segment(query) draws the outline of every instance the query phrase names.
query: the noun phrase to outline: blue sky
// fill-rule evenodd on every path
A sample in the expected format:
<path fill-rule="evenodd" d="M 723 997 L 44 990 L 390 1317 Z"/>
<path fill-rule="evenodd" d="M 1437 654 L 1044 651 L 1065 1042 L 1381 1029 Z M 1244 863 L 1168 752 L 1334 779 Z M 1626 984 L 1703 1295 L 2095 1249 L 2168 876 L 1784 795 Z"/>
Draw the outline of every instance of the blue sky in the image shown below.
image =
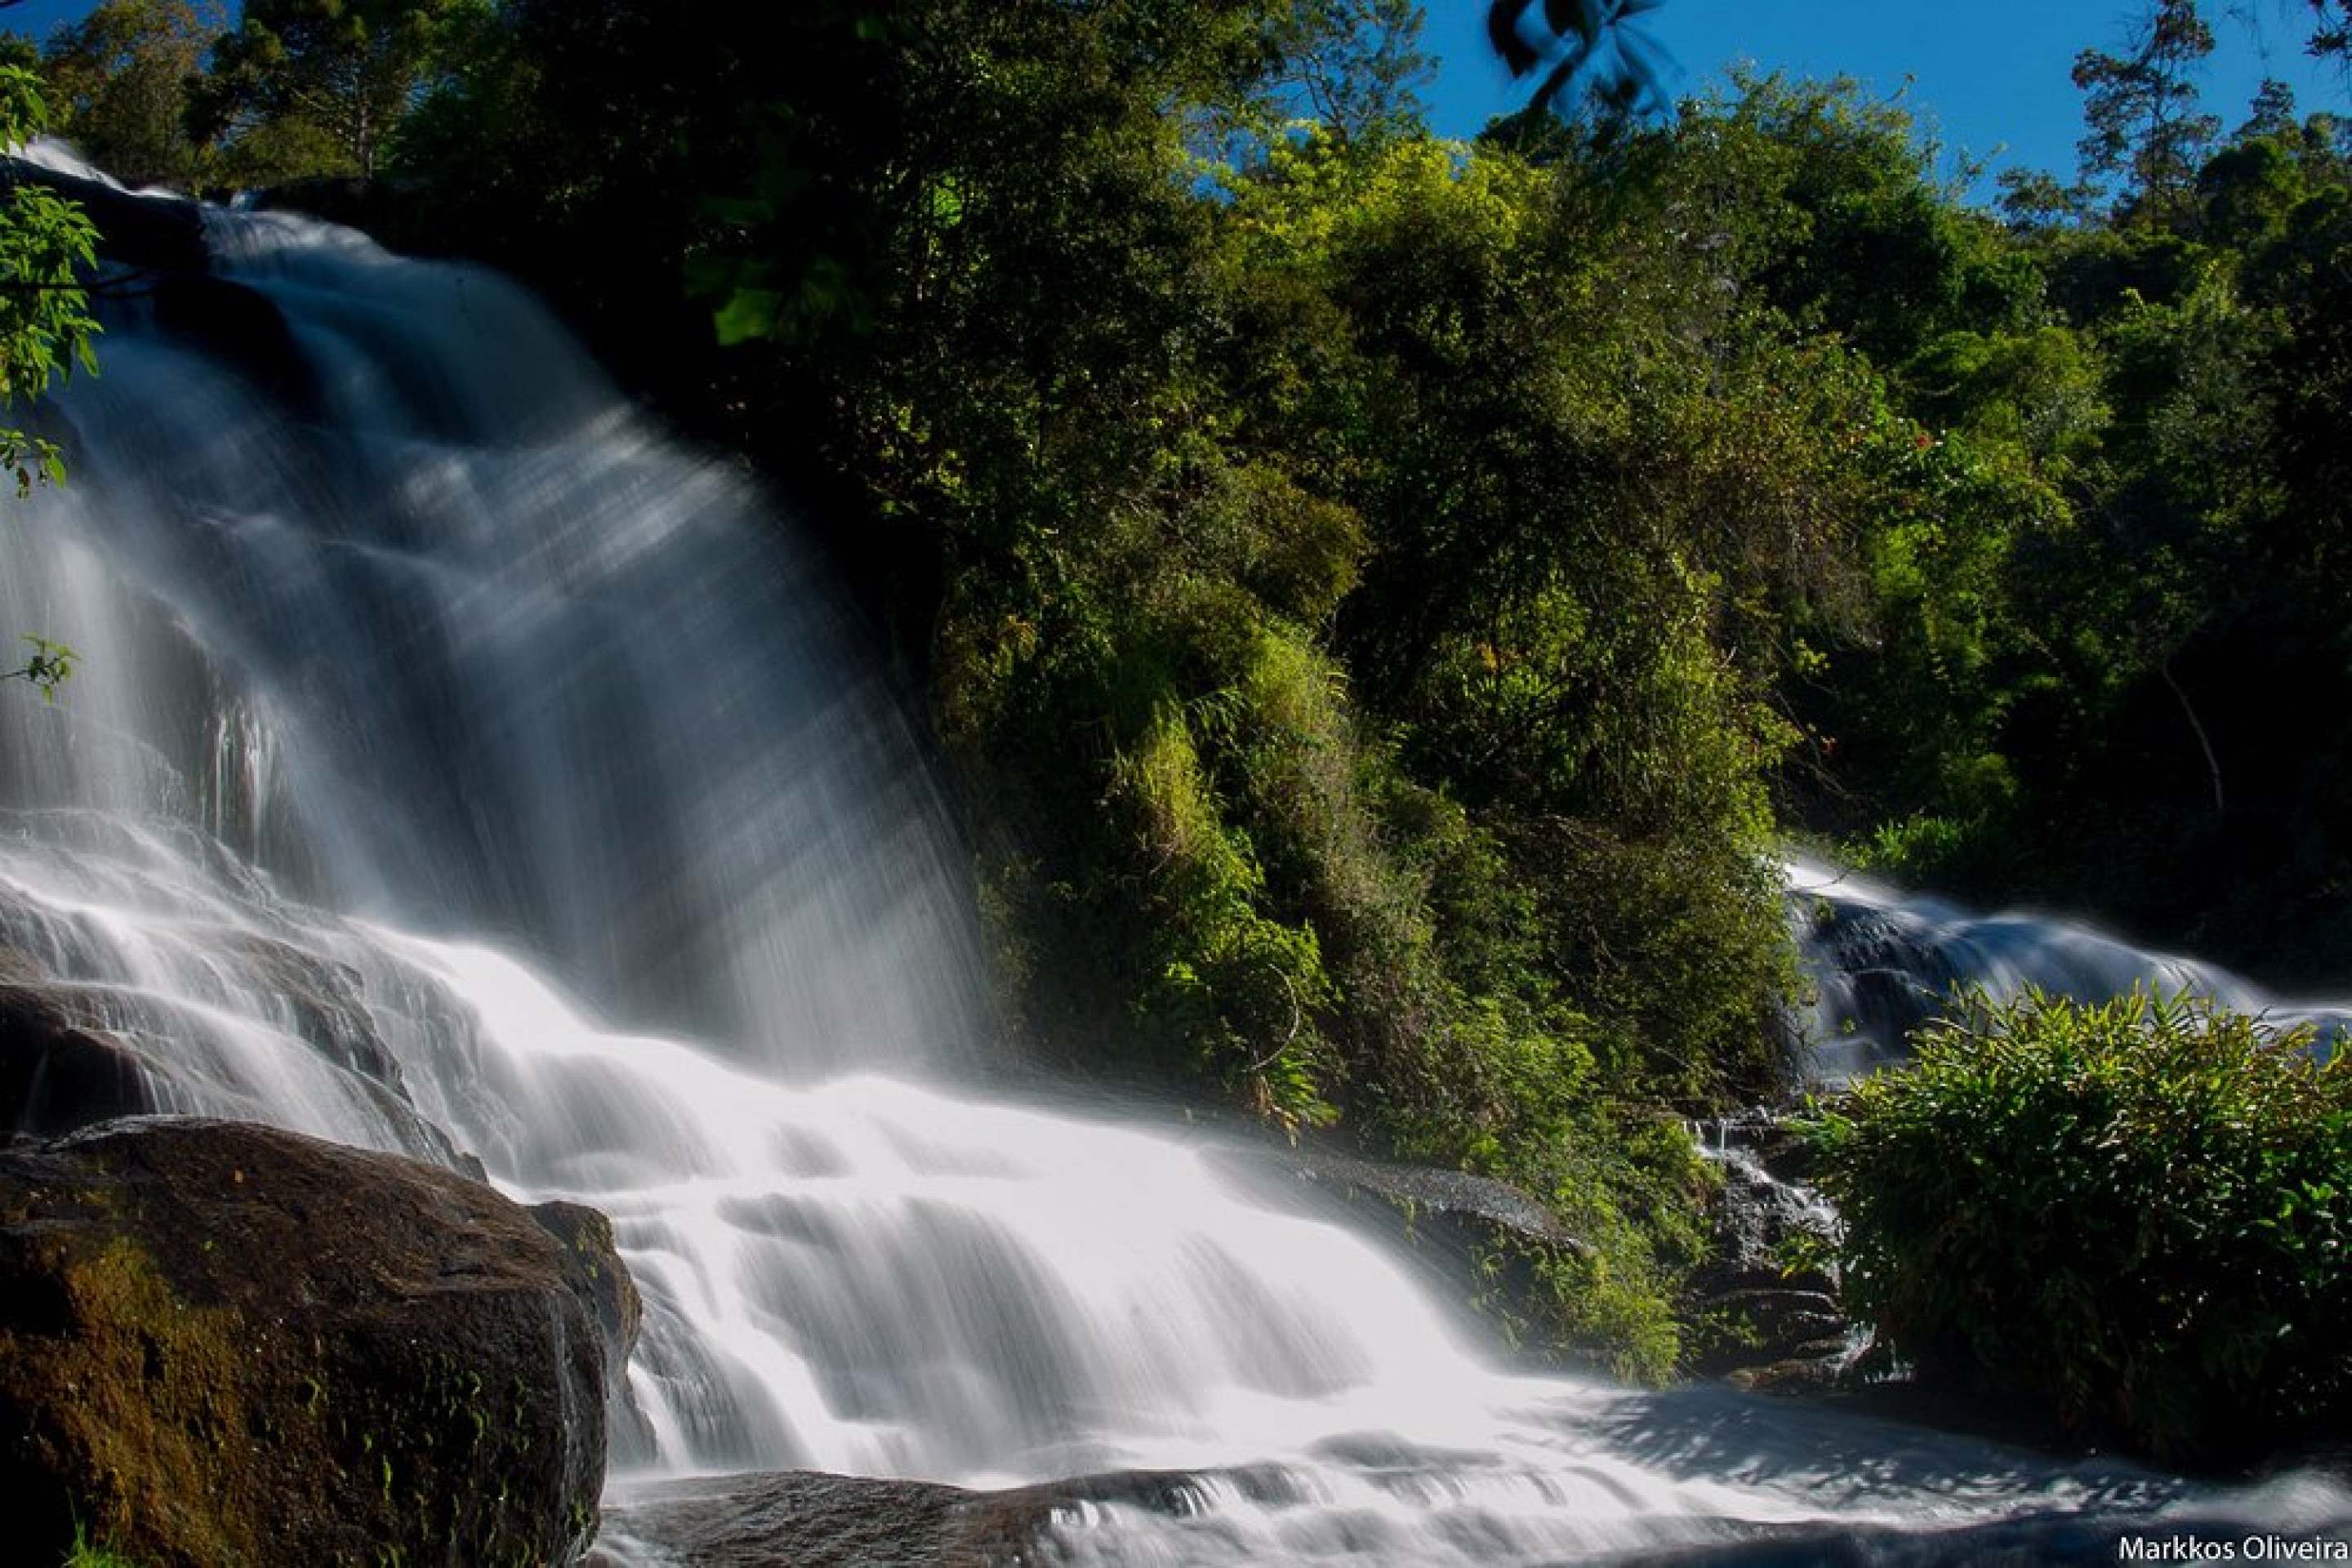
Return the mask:
<path fill-rule="evenodd" d="M 0 11 L 0 28 L 37 37 L 45 35 L 58 20 L 74 18 L 94 8 L 94 0 L 30 0 L 26 3 Z"/>
<path fill-rule="evenodd" d="M 2074 55 L 2084 47 L 2117 47 L 2138 6 L 2136 0 L 1977 0 L 1966 6 L 1919 0 L 1669 0 L 1645 20 L 1682 68 L 1681 93 L 1699 92 L 1740 59 L 1798 75 L 1857 77 L 1881 96 L 1895 93 L 1953 149 L 1993 161 L 1993 167 L 2022 164 L 2072 174 L 2080 131 L 2080 98 L 2069 77 Z M 2232 7 L 2251 14 L 2253 27 L 2225 14 L 2225 0 L 2206 0 L 2218 47 L 2202 80 L 2209 109 L 2234 127 L 2263 75 L 2275 73 L 2294 88 L 2305 110 L 2351 110 L 2341 76 L 2314 67 L 2293 24 L 2302 0 L 2245 0 Z M 1438 128 L 1449 135 L 1471 135 L 1498 110 L 1516 104 L 1506 78 L 1486 52 L 1478 0 L 1428 0 L 1427 47 L 1444 62 L 1430 100 Z"/>
<path fill-rule="evenodd" d="M 1882 95 L 1905 91 L 1906 103 L 1954 149 L 1995 161 L 2071 173 L 2079 125 L 2079 100 L 2068 76 L 2074 54 L 2084 46 L 2116 43 L 2138 0 L 1978 0 L 1966 7 L 1927 0 L 1670 0 L 1649 20 L 1683 70 L 1682 91 L 1701 90 L 1738 59 L 1801 75 L 1855 75 Z M 2305 109 L 2351 110 L 2341 78 L 2316 69 L 2303 55 L 2293 18 L 2301 0 L 2207 0 L 2221 46 L 2204 79 L 2209 106 L 2233 126 L 2263 74 L 2277 74 L 2294 85 Z M 1517 101 L 1485 44 L 1480 0 L 1429 0 L 1428 46 L 1444 62 L 1430 100 L 1439 131 L 1466 137 Z M 31 0 L 0 13 L 0 26 L 36 35 L 89 9 L 92 0 Z M 2225 6 L 2252 14 L 2257 29 L 2224 15 Z"/>

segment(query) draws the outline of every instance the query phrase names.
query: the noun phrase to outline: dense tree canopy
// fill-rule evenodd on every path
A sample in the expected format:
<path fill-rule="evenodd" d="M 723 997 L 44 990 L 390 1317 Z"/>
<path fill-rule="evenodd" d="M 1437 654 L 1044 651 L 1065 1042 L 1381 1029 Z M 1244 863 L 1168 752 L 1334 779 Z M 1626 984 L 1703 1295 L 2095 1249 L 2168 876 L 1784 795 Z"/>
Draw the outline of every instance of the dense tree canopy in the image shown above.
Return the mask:
<path fill-rule="evenodd" d="M 1515 121 L 1470 148 L 1434 141 L 1411 119 L 1412 11 L 1388 5 L 830 3 L 688 37 L 648 0 L 509 0 L 485 49 L 412 122 L 402 146 L 478 241 L 558 291 L 630 373 L 810 500 L 931 701 L 970 809 L 1012 1014 L 1042 1052 L 1206 1076 L 1286 1121 L 1346 1120 L 1393 1146 L 1529 1180 L 1601 1245 L 1593 1260 L 1550 1260 L 1565 1321 L 1654 1372 L 1678 1353 L 1665 1310 L 1699 1177 L 1656 1117 L 1768 1092 L 1788 960 L 1769 847 L 1801 828 L 1910 871 L 2095 903 L 2240 956 L 2326 900 L 2352 825 L 2331 738 L 2282 766 L 2260 736 L 2284 718 L 2244 695 L 2347 679 L 2338 576 L 2347 186 L 2334 124 L 2270 94 L 2224 139 L 2182 94 L 2199 36 L 2177 0 L 2116 56 L 2085 56 L 2094 137 L 2116 136 L 2105 205 L 2057 183 L 2018 188 L 2008 222 L 1943 184 L 1902 113 L 1846 86 L 1753 79 L 1661 121 L 1608 81 L 1567 11 L 1514 35 L 1585 118 Z M 2196 875 L 2150 861 L 2146 845 L 2186 837 Z"/>

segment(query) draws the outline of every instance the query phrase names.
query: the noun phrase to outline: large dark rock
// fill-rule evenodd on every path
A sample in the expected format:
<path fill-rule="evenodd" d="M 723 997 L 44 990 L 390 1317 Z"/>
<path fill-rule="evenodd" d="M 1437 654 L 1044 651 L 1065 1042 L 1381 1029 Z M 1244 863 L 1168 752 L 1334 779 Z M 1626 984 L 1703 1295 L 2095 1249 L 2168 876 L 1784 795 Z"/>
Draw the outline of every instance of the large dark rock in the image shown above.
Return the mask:
<path fill-rule="evenodd" d="M 136 195 L 98 181 L 60 174 L 22 159 L 0 155 L 0 194 L 21 184 L 44 186 L 78 203 L 99 231 L 99 247 L 103 258 L 129 267 L 171 272 L 203 272 L 211 266 L 201 208 L 194 201 Z"/>
<path fill-rule="evenodd" d="M 772 1564 L 807 1568 L 933 1568 L 998 1562 L 973 1536 L 971 1503 L 977 1494 L 927 1482 L 871 1479 L 813 1473 L 730 1477 L 668 1484 L 607 1509 L 603 1552 L 591 1560 L 595 1568 L 612 1568 L 643 1559 L 695 1563 L 699 1568 L 761 1568 Z"/>
<path fill-rule="evenodd" d="M 258 210 L 295 213 L 364 232 L 386 247 L 405 255 L 442 258 L 464 253 L 464 238 L 441 219 L 425 184 L 415 180 L 389 178 L 317 177 L 268 187 L 248 193 L 248 205 Z"/>
<path fill-rule="evenodd" d="M 1507 1239 L 1528 1247 L 1548 1247 L 1578 1253 L 1586 1247 L 1548 1207 L 1524 1190 L 1504 1181 L 1454 1170 L 1381 1163 L 1329 1152 L 1298 1150 L 1277 1157 L 1299 1181 L 1320 1184 L 1357 1201 L 1368 1200 L 1385 1206 L 1418 1227 L 1429 1226 L 1481 1246 Z"/>
<path fill-rule="evenodd" d="M 59 1561 L 79 1521 L 93 1535 L 144 1566 L 558 1563 L 578 1557 L 593 1536 L 604 1461 L 606 1395 L 637 1327 L 638 1301 L 601 1218 L 568 1205 L 529 1210 L 450 1171 L 244 1124 L 148 1118 L 95 1128 L 59 1141 L 0 1147 L 0 1504 L 12 1552 L 29 1563 Z"/>
<path fill-rule="evenodd" d="M 236 366 L 257 387 L 284 405 L 289 417 L 308 421 L 325 416 L 324 393 L 311 357 L 301 348 L 279 307 L 265 294 L 233 280 L 207 274 L 170 274 L 152 280 L 147 289 L 158 325 L 221 361 Z"/>

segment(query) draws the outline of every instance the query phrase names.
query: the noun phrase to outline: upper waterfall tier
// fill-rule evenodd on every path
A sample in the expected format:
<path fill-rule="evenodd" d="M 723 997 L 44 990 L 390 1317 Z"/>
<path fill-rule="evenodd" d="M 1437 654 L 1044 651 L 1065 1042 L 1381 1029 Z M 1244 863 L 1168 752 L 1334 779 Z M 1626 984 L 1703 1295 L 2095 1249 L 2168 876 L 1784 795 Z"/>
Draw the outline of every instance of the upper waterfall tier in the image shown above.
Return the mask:
<path fill-rule="evenodd" d="M 980 985 L 959 855 L 902 711 L 882 689 L 861 626 L 741 474 L 667 443 L 527 294 L 485 271 L 396 260 L 357 235 L 286 216 L 208 213 L 215 272 L 160 279 L 109 318 L 100 376 L 75 380 L 50 411 L 72 474 L 65 491 L 39 497 L 0 595 L 0 628 L 70 642 L 84 670 L 56 710 L 16 701 L 0 710 L 0 802 L 167 816 L 204 826 L 310 896 L 426 924 L 520 939 L 580 990 L 625 1016 L 694 1028 L 795 1071 L 911 1062 L 961 1050 L 978 1033 Z"/>

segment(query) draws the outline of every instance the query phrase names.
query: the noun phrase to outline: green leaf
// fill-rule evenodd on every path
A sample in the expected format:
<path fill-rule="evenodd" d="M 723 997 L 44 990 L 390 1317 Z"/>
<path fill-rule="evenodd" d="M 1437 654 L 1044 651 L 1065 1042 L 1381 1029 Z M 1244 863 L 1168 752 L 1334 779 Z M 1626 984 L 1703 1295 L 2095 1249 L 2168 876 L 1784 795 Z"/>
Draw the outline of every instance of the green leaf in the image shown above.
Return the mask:
<path fill-rule="evenodd" d="M 730 346 L 772 336 L 777 327 L 783 297 L 773 289 L 744 289 L 737 290 L 715 316 L 714 322 L 720 345 Z"/>

